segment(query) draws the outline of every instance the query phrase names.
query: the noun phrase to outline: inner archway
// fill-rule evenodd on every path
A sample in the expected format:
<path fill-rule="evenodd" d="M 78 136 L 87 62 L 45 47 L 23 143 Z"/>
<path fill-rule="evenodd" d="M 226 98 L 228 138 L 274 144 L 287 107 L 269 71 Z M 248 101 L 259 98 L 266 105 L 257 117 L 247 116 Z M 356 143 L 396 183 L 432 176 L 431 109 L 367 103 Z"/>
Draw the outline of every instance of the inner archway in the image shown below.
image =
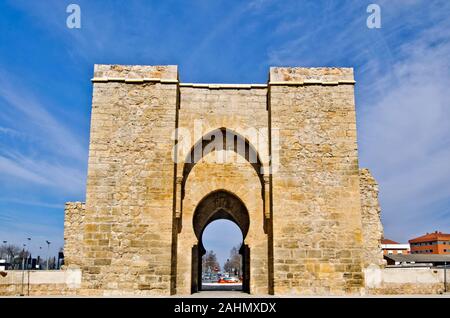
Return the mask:
<path fill-rule="evenodd" d="M 242 255 L 239 253 L 243 243 L 242 231 L 236 223 L 232 221 L 224 219 L 221 219 L 210 222 L 205 228 L 202 235 L 201 244 L 206 251 L 202 258 L 202 270 L 201 291 L 242 291 L 242 282 L 243 278 L 242 263 Z"/>
<path fill-rule="evenodd" d="M 239 250 L 242 260 L 242 268 L 241 272 L 242 280 L 242 290 L 249 293 L 250 281 L 250 249 L 244 242 L 246 236 L 248 232 L 250 223 L 249 214 L 247 209 L 243 202 L 234 194 L 225 190 L 217 190 L 207 195 L 198 205 L 195 210 L 193 220 L 193 228 L 198 241 L 192 248 L 192 261 L 191 292 L 194 293 L 202 290 L 202 257 L 207 253 L 203 243 L 203 234 L 206 228 L 211 222 L 222 219 L 228 220 L 233 222 L 238 226 L 242 233 L 242 243 Z"/>

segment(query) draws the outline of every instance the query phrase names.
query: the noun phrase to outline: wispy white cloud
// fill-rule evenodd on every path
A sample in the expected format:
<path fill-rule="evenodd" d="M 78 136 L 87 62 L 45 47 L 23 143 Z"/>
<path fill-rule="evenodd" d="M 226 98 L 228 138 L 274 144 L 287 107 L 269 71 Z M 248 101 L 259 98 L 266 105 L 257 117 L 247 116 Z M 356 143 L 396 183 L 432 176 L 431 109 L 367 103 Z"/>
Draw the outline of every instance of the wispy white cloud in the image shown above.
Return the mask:
<path fill-rule="evenodd" d="M 450 10 L 450 1 L 431 2 L 419 0 L 415 1 L 380 1 L 382 8 L 382 30 L 368 30 L 365 26 L 365 4 L 361 2 L 351 8 L 345 5 L 337 5 L 328 12 L 328 23 L 321 23 L 313 27 L 294 17 L 281 23 L 274 32 L 285 31 L 297 35 L 278 45 L 270 46 L 268 53 L 271 64 L 340 66 L 344 63 L 355 68 L 357 79 L 356 91 L 357 95 L 358 135 L 360 155 L 360 165 L 371 169 L 380 184 L 380 195 L 385 233 L 394 239 L 405 241 L 415 235 L 434 230 L 450 231 L 450 104 L 450 21 L 447 14 Z"/>
<path fill-rule="evenodd" d="M 29 198 L 22 198 L 4 197 L 0 197 L 0 202 L 11 203 L 28 206 L 34 206 L 61 210 L 63 207 L 63 203 L 51 203 L 33 200 Z"/>
<path fill-rule="evenodd" d="M 28 123 L 24 127 L 36 127 L 39 131 L 40 138 L 45 139 L 45 143 L 51 146 L 54 151 L 58 151 L 60 155 L 68 156 L 81 161 L 86 160 L 87 151 L 80 141 L 78 137 L 66 127 L 53 115 L 49 113 L 46 107 L 40 103 L 38 98 L 20 83 L 15 76 L 7 73 L 4 70 L 0 72 L 0 99 L 3 99 L 9 106 L 14 108 L 14 119 L 19 127 L 24 121 Z M 10 131 L 19 131 L 16 127 L 12 128 L 6 128 Z M 24 133 L 22 130 L 20 133 Z"/>
<path fill-rule="evenodd" d="M 6 127 L 1 127 L 0 125 L 0 134 L 4 134 L 12 136 L 18 136 L 22 134 L 17 131 L 13 129 Z"/>
<path fill-rule="evenodd" d="M 273 31 L 277 34 L 281 32 L 292 36 L 279 45 L 270 46 L 267 53 L 270 65 L 296 65 L 307 66 L 318 65 L 322 66 L 331 65 L 335 65 L 336 61 L 341 59 L 346 56 L 354 56 L 366 52 L 368 40 L 363 33 L 354 31 L 364 29 L 366 18 L 365 12 L 361 3 L 355 5 L 355 10 L 346 5 L 336 4 L 332 6 L 328 1 L 327 9 L 319 8 L 326 15 L 320 21 L 314 21 L 313 16 L 305 18 L 305 15 L 322 16 L 317 14 L 318 7 L 305 5 L 302 14 L 293 16 L 289 15 L 280 22 Z M 362 12 L 355 17 L 354 13 L 357 9 Z"/>
<path fill-rule="evenodd" d="M 59 163 L 53 158 L 41 160 L 27 156 L 15 154 L 11 154 L 10 158 L 4 156 L 0 156 L 0 176 L 11 185 L 19 183 L 22 181 L 29 182 L 36 187 L 40 185 L 54 190 L 57 189 L 64 192 L 78 195 L 82 195 L 85 185 L 85 173 L 84 169 L 80 168 L 76 165 L 63 164 Z"/>
<path fill-rule="evenodd" d="M 12 188 L 15 184 L 28 182 L 37 186 L 42 186 L 53 189 L 59 189 L 66 192 L 76 194 L 82 194 L 84 188 L 85 172 L 85 167 L 87 159 L 87 147 L 82 142 L 80 138 L 55 115 L 50 113 L 47 106 L 41 103 L 39 98 L 13 75 L 3 69 L 0 73 L 0 104 L 3 110 L 0 119 L 3 123 L 0 132 L 4 138 L 0 139 L 0 178 Z M 3 115 L 8 113 L 7 118 Z"/>
<path fill-rule="evenodd" d="M 24 180 L 39 184 L 48 184 L 48 180 L 42 177 L 38 174 L 28 169 L 14 161 L 4 157 L 0 156 L 0 175 L 9 175 L 15 177 L 20 178 Z"/>
<path fill-rule="evenodd" d="M 144 63 L 153 64 L 164 64 L 162 60 L 172 65 L 174 56 L 181 53 L 173 52 L 173 48 L 167 46 L 167 43 L 172 43 L 176 47 L 180 42 L 178 27 L 174 29 L 173 16 L 169 3 L 163 2 L 156 4 L 145 1 L 129 1 L 125 3 L 117 2 L 113 4 L 95 1 L 81 0 L 76 1 L 81 10 L 81 29 L 69 29 L 66 25 L 67 16 L 66 7 L 70 3 L 58 0 L 48 0 L 44 3 L 39 1 L 15 0 L 9 4 L 27 16 L 37 29 L 54 38 L 65 50 L 72 66 L 77 65 L 81 68 L 85 68 L 87 64 L 101 63 L 136 64 Z M 193 3 L 186 6 L 189 7 L 202 4 Z M 74 66 L 73 71 L 79 71 Z M 181 24 L 181 20 L 176 22 Z"/>
<path fill-rule="evenodd" d="M 444 22 L 423 31 L 421 35 L 413 41 L 400 46 L 405 58 L 394 64 L 393 68 L 386 73 L 379 72 L 372 83 L 372 88 L 377 94 L 373 100 L 366 100 L 367 104 L 360 113 L 359 134 L 362 164 L 372 168 L 380 183 L 383 218 L 386 222 L 386 232 L 404 240 L 411 236 L 436 229 L 448 231 L 450 226 L 450 211 L 445 207 L 450 201 L 450 91 L 450 25 Z"/>
<path fill-rule="evenodd" d="M 204 57 L 205 50 L 208 50 L 214 47 L 213 43 L 218 40 L 223 33 L 235 28 L 250 14 L 257 14 L 273 3 L 273 0 L 252 0 L 241 4 L 241 5 L 236 6 L 220 20 L 216 21 L 201 40 L 187 56 L 184 60 L 186 65 L 192 69 L 192 71 L 199 68 L 194 66 L 201 64 Z M 241 28 L 240 31 L 244 31 Z"/>

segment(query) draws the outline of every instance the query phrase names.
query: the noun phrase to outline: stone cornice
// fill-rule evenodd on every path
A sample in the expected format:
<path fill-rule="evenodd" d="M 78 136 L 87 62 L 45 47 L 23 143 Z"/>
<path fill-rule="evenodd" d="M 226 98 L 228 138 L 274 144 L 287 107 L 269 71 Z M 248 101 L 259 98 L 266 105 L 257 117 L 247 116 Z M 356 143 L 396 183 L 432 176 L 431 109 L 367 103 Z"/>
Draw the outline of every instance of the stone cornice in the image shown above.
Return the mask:
<path fill-rule="evenodd" d="M 353 80 L 348 80 L 330 81 L 310 80 L 306 80 L 304 81 L 273 81 L 269 82 L 269 85 L 274 86 L 296 86 L 317 85 L 330 86 L 343 85 L 354 85 L 356 82 Z"/>
<path fill-rule="evenodd" d="M 215 89 L 244 89 L 263 88 L 267 88 L 267 84 L 217 84 L 197 83 L 180 83 L 180 87 L 202 88 Z"/>
<path fill-rule="evenodd" d="M 156 78 L 136 78 L 114 77 L 95 77 L 90 80 L 94 83 L 119 82 L 134 84 L 140 84 L 150 82 L 168 84 L 178 84 L 182 87 L 200 88 L 217 89 L 243 89 L 266 88 L 269 86 L 296 86 L 319 85 L 325 86 L 348 85 L 353 85 L 357 82 L 353 80 L 325 81 L 316 80 L 292 81 L 272 81 L 267 84 L 219 84 L 197 83 L 181 83 L 177 80 Z"/>
<path fill-rule="evenodd" d="M 94 83 L 115 82 L 120 82 L 132 84 L 140 84 L 150 82 L 156 83 L 171 84 L 177 84 L 180 82 L 177 80 L 168 79 L 154 78 L 135 78 L 115 77 L 95 77 L 90 80 Z"/>

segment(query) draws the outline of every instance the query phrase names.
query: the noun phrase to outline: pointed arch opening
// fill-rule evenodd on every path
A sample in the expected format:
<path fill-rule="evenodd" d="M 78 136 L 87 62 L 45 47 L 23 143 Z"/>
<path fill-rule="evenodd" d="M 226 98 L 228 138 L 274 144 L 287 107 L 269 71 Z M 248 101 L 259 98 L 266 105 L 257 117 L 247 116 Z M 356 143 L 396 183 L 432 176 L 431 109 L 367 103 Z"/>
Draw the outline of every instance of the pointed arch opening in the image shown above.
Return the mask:
<path fill-rule="evenodd" d="M 183 200 L 185 193 L 185 185 L 190 173 L 197 163 L 204 157 L 213 151 L 230 150 L 235 152 L 251 164 L 257 175 L 261 184 L 261 195 L 264 200 L 264 167 L 259 154 L 255 147 L 251 144 L 249 140 L 240 134 L 232 130 L 222 127 L 223 128 L 216 129 L 204 135 L 201 139 L 196 142 L 187 155 L 184 161 L 181 185 L 181 195 Z"/>

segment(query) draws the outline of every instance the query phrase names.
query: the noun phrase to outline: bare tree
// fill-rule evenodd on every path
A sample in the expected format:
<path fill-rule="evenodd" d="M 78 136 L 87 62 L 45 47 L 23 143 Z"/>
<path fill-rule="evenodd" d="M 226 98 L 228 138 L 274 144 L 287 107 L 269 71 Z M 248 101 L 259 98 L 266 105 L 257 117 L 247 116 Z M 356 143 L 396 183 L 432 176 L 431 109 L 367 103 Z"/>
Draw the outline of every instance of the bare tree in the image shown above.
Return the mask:
<path fill-rule="evenodd" d="M 6 249 L 9 259 L 10 262 L 13 263 L 13 260 L 17 257 L 19 257 L 23 250 L 18 246 L 16 245 L 10 244 L 6 246 Z"/>
<path fill-rule="evenodd" d="M 8 254 L 7 253 L 6 245 L 4 243 L 1 247 L 0 245 L 0 259 L 4 259 L 7 258 Z"/>
<path fill-rule="evenodd" d="M 239 253 L 239 246 L 236 246 L 231 249 L 230 253 L 230 257 L 227 261 L 224 266 L 224 271 L 236 275 L 240 275 L 242 271 L 241 266 L 242 268 L 242 257 Z"/>
<path fill-rule="evenodd" d="M 29 257 L 30 253 L 26 250 L 23 249 L 16 245 L 12 244 L 3 244 L 0 248 L 0 257 L 1 259 L 5 258 L 7 262 L 10 263 L 12 268 L 15 268 L 15 265 L 19 266 L 19 264 L 21 264 L 23 258 L 25 258 Z"/>
<path fill-rule="evenodd" d="M 202 261 L 202 269 L 205 273 L 206 272 L 220 271 L 220 266 L 218 260 L 217 262 L 217 257 L 214 251 L 209 251 L 203 256 Z"/>

